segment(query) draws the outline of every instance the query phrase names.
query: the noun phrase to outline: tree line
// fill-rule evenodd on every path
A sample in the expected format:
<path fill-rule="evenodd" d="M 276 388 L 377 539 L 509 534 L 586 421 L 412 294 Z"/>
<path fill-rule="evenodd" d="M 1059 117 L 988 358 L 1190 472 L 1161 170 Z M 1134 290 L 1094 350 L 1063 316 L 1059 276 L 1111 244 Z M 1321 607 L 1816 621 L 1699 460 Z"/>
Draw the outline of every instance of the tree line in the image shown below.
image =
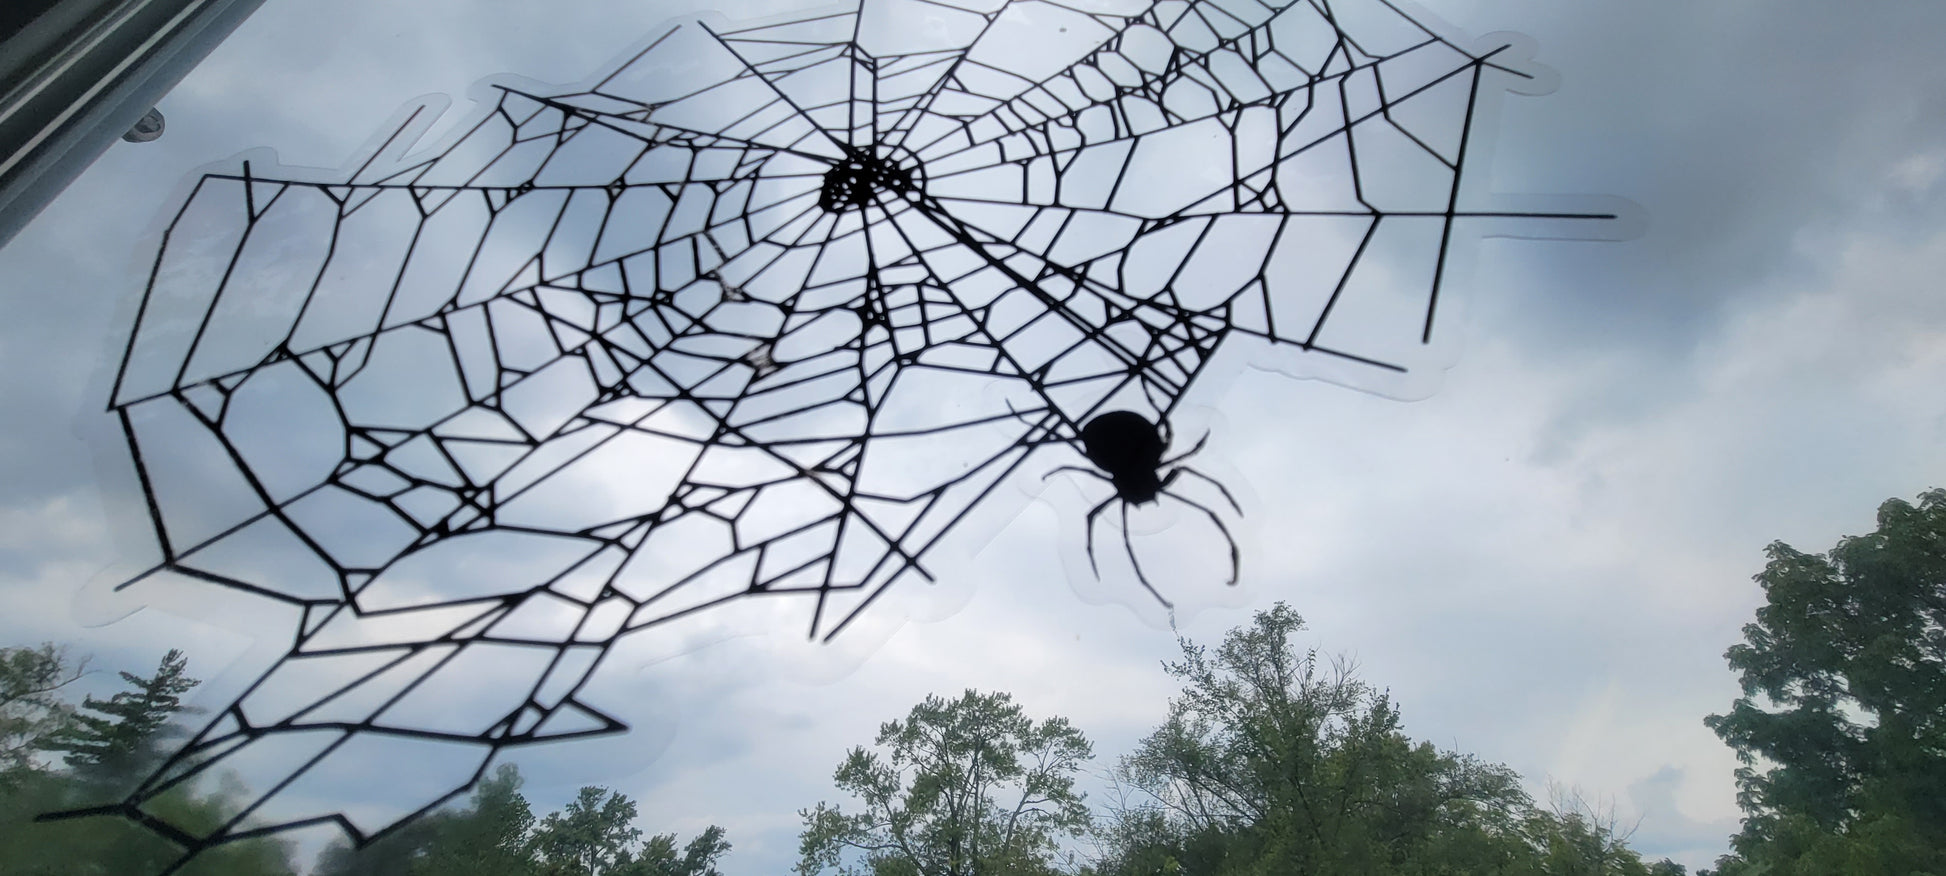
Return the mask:
<path fill-rule="evenodd" d="M 36 815 L 116 800 L 164 759 L 168 747 L 186 733 L 173 719 L 188 711 L 180 698 L 201 683 L 187 674 L 187 659 L 179 649 L 167 653 L 151 676 L 119 673 L 125 689 L 104 700 L 87 695 L 77 707 L 60 695 L 86 673 L 87 659 L 74 659 L 61 647 L 48 644 L 0 650 L 0 876 L 138 876 L 160 872 L 181 858 L 182 849 L 118 817 L 36 822 Z M 521 791 L 523 779 L 513 764 L 504 764 L 477 785 L 465 805 L 443 809 L 407 823 L 360 849 L 341 839 L 324 849 L 308 872 L 313 876 L 720 876 L 717 866 L 731 848 L 723 828 L 712 825 L 683 844 L 673 832 L 644 837 L 634 800 L 606 788 L 586 786 L 560 810 L 537 818 Z M 147 805 L 154 814 L 194 834 L 225 824 L 239 814 L 247 791 L 230 775 L 211 782 L 186 784 Z M 272 838 L 255 838 L 214 847 L 178 871 L 186 876 L 292 876 L 299 871 L 292 844 Z"/>
<path fill-rule="evenodd" d="M 1074 785 L 1093 749 L 1084 735 L 1060 716 L 1034 722 L 1008 694 L 968 691 L 956 698 L 929 697 L 902 720 L 884 723 L 873 747 L 850 749 L 834 775 L 835 785 L 855 798 L 852 806 L 822 803 L 804 811 L 798 876 L 988 876 L 992 874 L 1135 876 L 1278 874 L 1504 874 L 1508 876 L 1661 876 L 1685 872 L 1673 862 L 1644 863 L 1615 819 L 1572 793 L 1559 793 L 1545 806 L 1535 804 L 1513 770 L 1407 738 L 1391 697 L 1359 679 L 1348 664 L 1297 651 L 1291 640 L 1304 621 L 1281 602 L 1211 649 L 1183 639 L 1181 660 L 1164 666 L 1182 685 L 1163 723 L 1109 769 L 1113 799 L 1091 809 Z"/>
<path fill-rule="evenodd" d="M 618 792 L 595 786 L 584 787 L 560 810 L 537 820 L 520 790 L 523 780 L 514 764 L 504 764 L 476 786 L 466 807 L 439 811 L 408 823 L 361 849 L 339 840 L 321 854 L 312 876 L 720 876 L 717 865 L 731 848 L 723 828 L 713 824 L 681 846 L 675 833 L 656 834 L 644 840 L 635 802 Z"/>
<path fill-rule="evenodd" d="M 1512 769 L 1408 738 L 1390 696 L 1357 677 L 1353 667 L 1292 645 L 1303 618 L 1281 602 L 1211 647 L 1181 639 L 1181 659 L 1163 668 L 1182 684 L 1165 721 L 1111 767 L 1112 800 L 1091 810 L 1074 781 L 1093 753 L 1087 737 L 1059 716 L 1035 723 L 1007 694 L 967 691 L 958 698 L 929 697 L 905 718 L 883 724 L 873 746 L 851 748 L 832 777 L 850 804 L 821 803 L 803 811 L 798 876 L 1047 876 L 1202 876 L 1495 874 L 1499 876 L 1682 876 L 1686 868 L 1667 859 L 1649 862 L 1627 844 L 1634 829 L 1572 792 L 1553 791 L 1544 805 L 1531 798 Z M 1895 498 L 1880 506 L 1876 530 L 1814 555 L 1774 542 L 1758 581 L 1767 599 L 1726 657 L 1743 690 L 1728 712 L 1703 720 L 1737 755 L 1741 829 L 1705 876 L 1946 876 L 1946 491 L 1932 489 L 1913 504 Z"/>
<path fill-rule="evenodd" d="M 1409 738 L 1396 703 L 1344 661 L 1295 647 L 1304 619 L 1281 602 L 1211 646 L 1180 639 L 1181 658 L 1162 667 L 1180 686 L 1161 724 L 1106 768 L 1110 799 L 1091 804 L 1075 784 L 1094 758 L 1093 743 L 1064 717 L 1035 720 L 1002 691 L 929 697 L 842 757 L 832 781 L 850 800 L 803 809 L 797 876 L 1279 876 L 1290 873 L 1341 876 L 1683 876 L 1686 868 L 1669 860 L 1648 861 L 1628 844 L 1634 832 L 1608 809 L 1559 788 L 1537 802 L 1511 768 Z M 1707 876 L 1946 875 L 1946 489 L 1881 505 L 1875 531 L 1814 555 L 1774 542 L 1758 580 L 1767 599 L 1726 657 L 1743 690 L 1727 712 L 1703 720 L 1736 753 L 1741 827 Z M 0 649 L 0 874 L 156 872 L 178 854 L 169 844 L 116 818 L 34 824 L 32 814 L 96 801 L 140 776 L 182 732 L 171 721 L 194 685 L 181 652 L 171 651 L 150 676 L 121 673 L 125 691 L 72 705 L 61 695 L 86 669 L 58 646 Z M 715 825 L 683 843 L 673 832 L 644 837 L 633 800 L 606 788 L 586 787 L 561 810 L 536 818 L 513 765 L 502 765 L 463 803 L 407 823 L 360 850 L 338 841 L 316 860 L 313 875 L 713 876 L 731 845 Z M 187 874 L 294 874 L 291 846 L 263 837 L 219 847 L 181 871 Z M 154 803 L 174 824 L 215 826 L 235 816 L 243 789 L 219 782 L 215 788 L 184 787 Z"/>

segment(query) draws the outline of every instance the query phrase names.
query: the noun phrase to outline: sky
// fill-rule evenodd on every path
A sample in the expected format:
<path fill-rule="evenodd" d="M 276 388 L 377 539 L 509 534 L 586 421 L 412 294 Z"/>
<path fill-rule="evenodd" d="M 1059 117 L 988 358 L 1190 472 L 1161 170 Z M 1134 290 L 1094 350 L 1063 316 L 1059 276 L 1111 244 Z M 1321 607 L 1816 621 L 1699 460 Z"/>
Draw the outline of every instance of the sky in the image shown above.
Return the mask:
<path fill-rule="evenodd" d="M 1762 598 L 1752 578 L 1773 539 L 1814 551 L 1871 529 L 1877 503 L 1945 484 L 1946 303 L 1931 287 L 1946 265 L 1944 77 L 1928 43 L 1946 11 L 1919 1 L 1849 9 L 1806 3 L 1428 2 L 1426 8 L 1464 34 L 1519 31 L 1560 79 L 1554 92 L 1503 101 L 1490 159 L 1474 169 L 1494 193 L 1614 196 L 1640 207 L 1642 233 L 1625 241 L 1468 240 L 1454 357 L 1429 396 L 1413 402 L 1249 368 L 1194 400 L 1216 424 L 1207 469 L 1246 490 L 1241 585 L 1199 582 L 1177 591 L 1179 632 L 1208 643 L 1280 599 L 1306 617 L 1305 645 L 1348 655 L 1401 705 L 1408 734 L 1515 768 L 1541 798 L 1551 780 L 1613 805 L 1643 853 L 1706 866 L 1736 829 L 1732 755 L 1700 722 L 1737 695 L 1722 655 Z M 188 651 L 203 707 L 221 707 L 276 658 L 289 619 L 247 599 L 179 586 L 105 593 L 155 555 L 114 419 L 102 413 L 161 227 L 200 167 L 266 146 L 284 166 L 339 168 L 410 100 L 452 94 L 458 118 L 475 81 L 503 72 L 554 84 L 580 81 L 671 17 L 710 10 L 711 3 L 413 4 L 272 0 L 160 104 L 170 127 L 154 144 L 117 144 L 0 253 L 0 472 L 0 643 L 64 642 L 103 670 L 146 670 L 171 646 Z M 819 647 L 765 613 L 732 614 L 669 636 L 646 630 L 613 658 L 589 696 L 636 726 L 631 735 L 518 752 L 537 810 L 558 808 L 584 783 L 607 784 L 636 798 L 650 832 L 729 828 L 728 874 L 778 873 L 794 860 L 799 809 L 836 797 L 828 779 L 843 753 L 930 693 L 1005 689 L 1033 716 L 1065 715 L 1093 739 L 1103 769 L 1164 718 L 1176 640 L 1147 595 L 1076 574 L 1079 502 L 1058 491 L 1022 510 L 935 587 L 903 589 L 861 630 Z M 778 2 L 744 16 L 795 11 Z"/>

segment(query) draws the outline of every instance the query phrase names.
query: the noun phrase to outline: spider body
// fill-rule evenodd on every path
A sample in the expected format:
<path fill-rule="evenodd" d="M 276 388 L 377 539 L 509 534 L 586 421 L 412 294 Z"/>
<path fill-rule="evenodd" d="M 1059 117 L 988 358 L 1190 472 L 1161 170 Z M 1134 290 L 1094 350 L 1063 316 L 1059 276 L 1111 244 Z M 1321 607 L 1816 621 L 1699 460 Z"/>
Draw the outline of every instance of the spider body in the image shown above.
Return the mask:
<path fill-rule="evenodd" d="M 1220 517 L 1211 508 L 1169 489 L 1185 472 L 1216 487 L 1233 509 L 1242 512 L 1232 494 L 1218 481 L 1179 462 L 1200 451 L 1207 440 L 1207 435 L 1189 450 L 1173 458 L 1164 458 L 1171 438 L 1167 422 L 1153 422 L 1138 412 L 1117 409 L 1093 417 L 1080 429 L 1081 452 L 1097 470 L 1065 465 L 1048 473 L 1049 477 L 1061 471 L 1077 471 L 1107 480 L 1116 493 L 1095 506 L 1086 516 L 1086 548 L 1092 570 L 1100 577 L 1094 549 L 1094 529 L 1097 518 L 1114 503 L 1120 501 L 1124 544 L 1139 582 L 1167 609 L 1174 606 L 1147 580 L 1134 550 L 1128 527 L 1128 507 L 1157 503 L 1165 495 L 1202 512 L 1209 517 L 1228 542 L 1232 572 L 1227 584 L 1237 583 L 1240 559 L 1238 546 Z"/>
<path fill-rule="evenodd" d="M 865 149 L 849 149 L 844 160 L 832 166 L 823 177 L 820 199 L 821 208 L 830 212 L 861 209 L 873 203 L 879 192 L 889 192 L 898 195 L 909 195 L 921 189 L 922 178 L 917 167 L 901 163 L 897 155 L 880 153 Z"/>
<path fill-rule="evenodd" d="M 1128 504 L 1141 505 L 1154 503 L 1164 488 L 1161 472 L 1166 445 L 1160 429 L 1139 413 L 1120 409 L 1099 415 L 1089 421 L 1080 432 L 1085 457 L 1105 474 L 1121 499 Z"/>

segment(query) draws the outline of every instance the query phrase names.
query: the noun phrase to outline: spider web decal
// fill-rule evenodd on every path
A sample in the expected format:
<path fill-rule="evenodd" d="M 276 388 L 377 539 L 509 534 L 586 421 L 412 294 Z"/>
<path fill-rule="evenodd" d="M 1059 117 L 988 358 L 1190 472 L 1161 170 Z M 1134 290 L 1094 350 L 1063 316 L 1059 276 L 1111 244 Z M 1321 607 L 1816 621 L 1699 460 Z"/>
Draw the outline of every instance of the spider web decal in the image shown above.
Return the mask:
<path fill-rule="evenodd" d="M 249 163 L 203 176 L 167 230 L 111 400 L 132 451 L 163 558 L 146 576 L 183 576 L 290 604 L 302 619 L 285 656 L 120 803 L 74 813 L 134 817 L 195 853 L 240 838 L 332 822 L 361 843 L 465 791 L 506 747 L 626 729 L 580 694 L 621 636 L 740 599 L 797 599 L 812 638 L 835 636 L 892 586 L 933 577 L 932 558 L 1003 484 L 1074 462 L 1083 424 L 1116 409 L 1165 425 L 1220 349 L 1357 383 L 1427 368 L 1455 226 L 1484 219 L 1592 225 L 1612 214 L 1465 210 L 1462 180 L 1478 106 L 1524 74 L 1500 46 L 1473 52 L 1382 0 L 1100 2 L 867 0 L 856 9 L 758 25 L 679 24 L 579 91 L 501 83 L 491 104 L 430 152 L 404 155 L 431 123 L 417 112 L 348 174 L 322 175 Z M 199 775 L 249 765 L 255 798 L 230 824 L 191 834 L 144 807 Z M 401 767 L 395 801 L 333 804 L 331 777 L 376 761 Z"/>

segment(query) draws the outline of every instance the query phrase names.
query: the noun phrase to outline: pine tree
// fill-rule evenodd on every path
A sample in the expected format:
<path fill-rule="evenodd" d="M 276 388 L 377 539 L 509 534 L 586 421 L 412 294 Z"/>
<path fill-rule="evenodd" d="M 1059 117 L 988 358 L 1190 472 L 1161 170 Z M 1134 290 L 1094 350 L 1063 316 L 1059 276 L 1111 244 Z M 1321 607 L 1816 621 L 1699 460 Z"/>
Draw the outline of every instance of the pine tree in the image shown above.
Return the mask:
<path fill-rule="evenodd" d="M 47 740 L 59 734 L 71 719 L 74 710 L 59 698 L 59 691 L 80 678 L 87 660 L 71 661 L 65 649 L 50 643 L 35 647 L 0 647 L 0 791 L 5 789 L 40 768 L 34 757 Z"/>
<path fill-rule="evenodd" d="M 178 649 L 171 649 L 162 659 L 154 675 L 144 678 L 125 671 L 118 674 L 132 689 L 116 693 L 105 701 L 88 695 L 70 727 L 45 743 L 46 749 L 65 753 L 64 762 L 86 777 L 109 778 L 126 774 L 151 757 L 168 721 L 183 708 L 180 697 L 201 682 L 186 675 L 186 656 Z"/>

